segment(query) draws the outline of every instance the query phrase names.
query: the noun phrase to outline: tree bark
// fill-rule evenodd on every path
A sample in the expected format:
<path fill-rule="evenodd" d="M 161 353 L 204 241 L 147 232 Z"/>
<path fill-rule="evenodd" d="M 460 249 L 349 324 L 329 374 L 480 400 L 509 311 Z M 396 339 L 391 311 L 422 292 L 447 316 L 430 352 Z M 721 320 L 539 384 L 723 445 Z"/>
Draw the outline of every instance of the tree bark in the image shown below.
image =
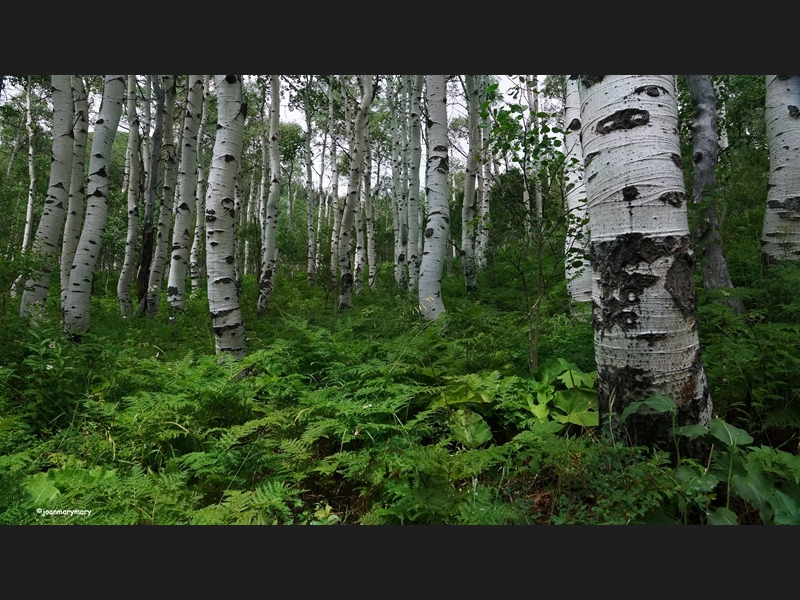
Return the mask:
<path fill-rule="evenodd" d="M 26 283 L 22 296 L 20 311 L 21 316 L 31 316 L 35 306 L 39 312 L 44 310 L 52 269 L 58 265 L 57 254 L 68 202 L 73 152 L 72 120 L 74 112 L 70 75 L 52 75 L 51 80 L 53 99 L 53 127 L 52 160 L 47 195 L 33 244 L 33 252 L 45 260 L 43 270 L 34 273 Z"/>
<path fill-rule="evenodd" d="M 783 260 L 800 261 L 800 163 L 797 159 L 800 155 L 800 75 L 766 75 L 766 100 L 765 117 L 770 160 L 770 175 L 768 187 L 767 204 L 761 241 L 763 262 L 767 265 Z"/>
<path fill-rule="evenodd" d="M 449 169 L 446 100 L 445 96 L 446 84 L 445 75 L 426 75 L 426 92 L 428 111 L 427 129 L 428 133 L 427 172 L 426 196 L 428 205 L 428 216 L 424 234 L 425 238 L 419 281 L 418 299 L 422 316 L 429 320 L 435 319 L 446 312 L 441 296 L 441 281 L 448 241 L 450 216 L 447 192 L 447 182 Z"/>
<path fill-rule="evenodd" d="M 674 76 L 640 75 L 632 76 L 580 76 L 581 121 L 587 195 L 592 234 L 591 247 L 593 275 L 593 321 L 599 409 L 603 429 L 611 432 L 614 439 L 674 451 L 671 415 L 641 408 L 621 427 L 619 415 L 632 402 L 646 400 L 656 392 L 672 399 L 677 404 L 677 425 L 707 424 L 711 418 L 712 404 L 700 354 L 697 330 L 696 294 L 693 277 L 695 262 L 689 231 L 678 134 L 678 114 Z M 701 445 L 684 440 L 682 454 L 704 459 Z"/>
<path fill-rule="evenodd" d="M 103 97 L 98 118 L 95 124 L 89 163 L 87 194 L 86 198 L 87 210 L 85 222 L 74 258 L 67 294 L 63 310 L 64 323 L 66 332 L 71 335 L 89 330 L 90 318 L 89 310 L 93 279 L 93 272 L 100 254 L 108 212 L 108 170 L 110 166 L 110 153 L 121 115 L 126 79 L 124 75 L 105 75 Z"/>
<path fill-rule="evenodd" d="M 215 80 L 218 109 L 217 133 L 209 172 L 205 214 L 206 228 L 207 284 L 209 309 L 215 334 L 215 348 L 217 353 L 229 353 L 237 358 L 245 355 L 245 330 L 237 293 L 234 251 L 235 221 L 235 182 L 241 158 L 243 139 L 243 132 L 247 106 L 243 101 L 241 75 L 216 75 Z"/>
<path fill-rule="evenodd" d="M 686 80 L 695 108 L 692 125 L 693 155 L 693 181 L 692 200 L 698 210 L 701 222 L 694 236 L 702 257 L 701 266 L 704 288 L 709 289 L 732 288 L 733 286 L 724 253 L 721 229 L 718 217 L 715 197 L 717 184 L 716 171 L 718 160 L 717 106 L 713 87 L 709 75 L 687 75 Z M 727 304 L 740 314 L 745 311 L 741 298 L 727 297 Z"/>
<path fill-rule="evenodd" d="M 133 311 L 133 306 L 130 290 L 130 283 L 135 271 L 136 259 L 136 247 L 138 239 L 139 213 L 139 201 L 141 189 L 141 166 L 139 126 L 139 121 L 136 106 L 136 75 L 128 75 L 127 108 L 127 116 L 129 127 L 129 135 L 126 155 L 129 172 L 127 193 L 128 223 L 124 259 L 117 286 L 117 295 L 120 305 L 120 311 L 123 318 L 130 317 Z"/>

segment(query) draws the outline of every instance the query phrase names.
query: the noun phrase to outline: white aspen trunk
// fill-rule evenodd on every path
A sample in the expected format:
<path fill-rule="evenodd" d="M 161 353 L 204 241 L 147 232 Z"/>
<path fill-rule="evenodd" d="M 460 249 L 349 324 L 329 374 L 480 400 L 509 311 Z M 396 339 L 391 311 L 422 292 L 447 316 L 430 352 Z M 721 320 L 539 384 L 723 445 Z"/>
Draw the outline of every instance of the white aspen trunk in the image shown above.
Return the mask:
<path fill-rule="evenodd" d="M 144 75 L 143 93 L 142 130 L 141 136 L 142 140 L 141 145 L 142 167 L 144 178 L 143 189 L 149 189 L 150 165 L 150 159 L 152 151 L 150 134 L 152 123 L 152 113 L 151 109 L 152 95 L 152 75 Z"/>
<path fill-rule="evenodd" d="M 674 78 L 668 75 L 638 75 L 634 76 L 580 76 L 581 121 L 588 209 L 591 222 L 591 247 L 593 274 L 593 311 L 594 343 L 598 370 L 597 389 L 602 428 L 609 428 L 618 440 L 675 451 L 671 416 L 642 408 L 625 423 L 624 432 L 618 422 L 619 414 L 632 402 L 645 400 L 657 392 L 677 402 L 677 426 L 710 422 L 712 405 L 700 353 L 697 331 L 697 301 L 693 275 L 695 263 L 689 231 L 678 132 L 678 111 Z M 698 457 L 701 447 L 686 441 L 684 454 Z"/>
<path fill-rule="evenodd" d="M 357 187 L 356 203 L 353 206 L 354 217 L 356 230 L 356 240 L 354 278 L 354 290 L 356 294 L 360 293 L 363 288 L 363 276 L 367 262 L 366 253 L 366 245 L 364 233 L 363 203 L 362 199 L 363 181 L 363 150 L 362 152 L 362 172 Z"/>
<path fill-rule="evenodd" d="M 387 100 L 390 112 L 390 122 L 392 138 L 392 156 L 391 160 L 392 180 L 392 200 L 391 204 L 392 210 L 394 249 L 394 270 L 395 280 L 399 288 L 403 290 L 403 262 L 400 257 L 404 258 L 401 239 L 402 233 L 400 224 L 401 190 L 400 151 L 400 146 L 395 95 L 396 86 L 394 76 L 387 76 Z"/>
<path fill-rule="evenodd" d="M 76 249 L 80 238 L 85 202 L 85 184 L 84 169 L 86 150 L 86 143 L 88 136 L 88 103 L 83 78 L 79 75 L 72 75 L 71 80 L 74 109 L 73 142 L 73 153 L 69 192 L 69 203 L 64 232 L 61 257 L 61 308 L 63 312 L 68 288 L 70 274 Z"/>
<path fill-rule="evenodd" d="M 189 75 L 187 83 L 188 95 L 183 125 L 180 167 L 178 175 L 178 197 L 172 239 L 171 266 L 168 279 L 167 300 L 172 310 L 179 312 L 185 310 L 186 300 L 186 279 L 189 266 L 192 235 L 191 229 L 195 218 L 197 178 L 198 134 L 203 108 L 203 91 L 204 87 L 202 75 Z"/>
<path fill-rule="evenodd" d="M 275 286 L 275 273 L 277 265 L 277 253 L 276 240 L 278 209 L 280 194 L 281 179 L 279 137 L 280 83 L 280 76 L 271 74 L 270 85 L 270 117 L 269 140 L 270 176 L 270 187 L 262 233 L 262 253 L 257 310 L 259 316 L 263 315 L 268 308 L 270 298 Z"/>
<path fill-rule="evenodd" d="M 63 310 L 65 330 L 71 335 L 89 330 L 90 321 L 89 311 L 94 271 L 102 246 L 102 241 L 108 214 L 108 170 L 110 166 L 110 153 L 121 115 L 126 79 L 124 75 L 106 75 L 104 79 L 103 97 L 98 117 L 94 129 L 88 171 L 88 181 L 86 201 L 87 211 L 85 222 L 76 251 Z"/>
<path fill-rule="evenodd" d="M 204 245 L 204 234 L 205 228 L 204 224 L 205 206 L 205 162 L 202 143 L 207 119 L 207 112 L 210 94 L 210 75 L 203 75 L 203 87 L 204 91 L 202 105 L 201 118 L 197 136 L 197 164 L 196 215 L 195 227 L 190 255 L 190 269 L 191 289 L 195 291 L 199 290 L 203 269 L 204 262 L 201 256 Z"/>
<path fill-rule="evenodd" d="M 45 259 L 43 270 L 34 273 L 26 283 L 22 296 L 20 311 L 21 316 L 25 317 L 44 310 L 52 270 L 57 264 L 58 247 L 68 205 L 73 149 L 72 122 L 74 111 L 73 107 L 72 88 L 69 75 L 51 75 L 51 82 L 53 98 L 52 160 L 47 195 L 32 247 L 33 253 Z"/>
<path fill-rule="evenodd" d="M 334 81 L 333 76 L 330 76 L 329 87 L 329 115 L 328 119 L 329 135 L 331 142 L 331 190 L 332 200 L 330 208 L 333 216 L 333 223 L 331 235 L 331 248 L 330 265 L 331 277 L 335 282 L 337 271 L 337 265 L 339 258 L 338 248 L 339 232 L 341 221 L 341 215 L 339 209 L 338 185 L 337 141 L 335 136 L 334 121 Z M 343 98 L 346 96 L 342 94 Z"/>
<path fill-rule="evenodd" d="M 408 212 L 408 285 L 409 291 L 417 292 L 421 257 L 419 252 L 420 230 L 420 174 L 421 150 L 420 109 L 423 80 L 423 75 L 415 75 L 410 94 L 410 127 L 409 140 L 410 150 L 409 173 Z"/>
<path fill-rule="evenodd" d="M 800 155 L 800 75 L 766 75 L 766 95 L 765 118 L 770 160 L 770 175 L 768 187 L 767 203 L 761 240 L 763 262 L 768 265 L 783 260 L 800 261 L 800 163 L 798 159 Z"/>
<path fill-rule="evenodd" d="M 587 206 L 586 189 L 584 181 L 584 161 L 581 143 L 581 110 L 577 76 L 568 76 L 565 107 L 566 199 L 568 214 L 568 225 L 565 246 L 567 290 L 570 296 L 573 312 L 580 314 L 580 305 L 591 301 L 592 293 L 592 272 L 589 257 L 590 244 L 587 217 Z"/>
<path fill-rule="evenodd" d="M 32 86 L 31 77 L 29 74 L 26 89 L 26 128 L 28 136 L 28 159 L 29 181 L 28 195 L 27 199 L 25 224 L 23 236 L 22 253 L 27 252 L 30 247 L 32 238 L 34 209 L 36 189 L 36 177 L 34 156 L 35 144 L 35 127 L 33 121 L 31 102 L 31 88 Z"/>
<path fill-rule="evenodd" d="M 307 282 L 309 286 L 313 285 L 316 272 L 316 251 L 314 217 L 318 195 L 314 192 L 312 174 L 313 157 L 311 148 L 312 128 L 312 106 L 310 97 L 312 81 L 312 76 L 306 76 L 306 84 L 304 96 L 304 110 L 306 125 L 305 148 L 306 180 L 306 215 L 307 237 Z"/>
<path fill-rule="evenodd" d="M 446 100 L 445 96 L 446 84 L 444 75 L 426 75 L 426 93 L 428 112 L 428 137 L 426 192 L 428 214 L 425 232 L 425 242 L 420 271 L 418 297 L 422 316 L 429 320 L 435 319 L 446 312 L 441 296 L 441 282 L 449 235 L 449 206 L 447 194 L 447 182 L 449 169 Z"/>
<path fill-rule="evenodd" d="M 372 75 L 362 75 L 362 96 L 360 106 L 356 116 L 350 147 L 350 158 L 348 192 L 342 217 L 338 246 L 339 254 L 340 287 L 339 302 L 339 310 L 348 310 L 351 306 L 351 297 L 354 280 L 351 266 L 350 251 L 355 206 L 359 201 L 358 193 L 363 157 L 363 150 L 367 117 L 372 97 Z"/>
<path fill-rule="evenodd" d="M 164 181 L 159 211 L 153 260 L 150 272 L 147 291 L 147 302 L 145 316 L 153 319 L 158 313 L 160 308 L 161 290 L 167 264 L 171 236 L 174 199 L 177 177 L 177 163 L 174 137 L 174 120 L 176 97 L 176 84 L 175 77 L 171 75 L 161 75 L 161 84 L 165 99 L 164 106 L 162 148 L 162 153 L 164 164 Z"/>
<path fill-rule="evenodd" d="M 375 288 L 377 270 L 375 244 L 375 236 L 371 180 L 372 172 L 372 159 L 371 144 L 367 141 L 365 149 L 364 186 L 364 209 L 366 224 L 366 235 L 368 274 L 368 284 L 371 289 Z"/>
<path fill-rule="evenodd" d="M 461 259 L 467 293 L 474 292 L 477 288 L 474 241 L 476 229 L 474 219 L 474 213 L 478 167 L 477 155 L 479 151 L 479 116 L 477 75 L 465 75 L 465 93 L 467 104 L 469 144 L 465 173 L 464 194 L 461 214 L 462 218 Z"/>
<path fill-rule="evenodd" d="M 252 220 L 253 205 L 258 202 L 257 196 L 258 188 L 255 183 L 255 167 L 250 172 L 250 182 L 246 202 L 246 210 L 238 212 L 241 219 L 239 227 L 246 227 Z M 243 274 L 246 275 L 251 272 L 251 244 L 250 244 L 249 236 L 245 238 L 244 243 Z"/>
<path fill-rule="evenodd" d="M 481 164 L 482 180 L 480 188 L 478 229 L 475 254 L 476 266 L 478 270 L 482 270 L 486 264 L 486 255 L 488 250 L 489 236 L 490 214 L 491 167 L 492 161 L 488 135 L 488 118 L 481 116 L 480 120 L 481 158 Z M 489 82 L 488 75 L 482 75 L 479 85 L 478 103 L 480 107 L 485 102 L 487 97 L 486 93 Z"/>
<path fill-rule="evenodd" d="M 209 309 L 215 334 L 215 348 L 217 353 L 229 353 L 238 358 L 245 355 L 245 330 L 237 292 L 234 251 L 236 217 L 234 208 L 235 182 L 241 159 L 246 106 L 243 102 L 241 75 L 216 75 L 215 82 L 218 110 L 218 118 L 216 136 L 208 179 L 208 191 L 206 199 L 206 232 L 207 282 Z"/>
<path fill-rule="evenodd" d="M 399 213 L 401 231 L 402 273 L 401 289 L 408 290 L 408 281 L 409 269 L 408 265 L 410 248 L 408 241 L 409 201 L 409 109 L 410 87 L 410 76 L 403 75 L 400 99 L 401 112 L 399 116 L 400 162 L 401 201 Z"/>
<path fill-rule="evenodd" d="M 686 75 L 686 80 L 695 108 L 692 119 L 692 129 L 693 151 L 692 160 L 693 180 L 692 199 L 697 208 L 697 214 L 702 222 L 695 229 L 693 237 L 701 254 L 701 269 L 703 276 L 703 284 L 706 289 L 729 288 L 733 286 L 725 257 L 715 195 L 717 190 L 716 170 L 718 161 L 717 105 L 713 86 L 709 75 Z M 727 304 L 740 314 L 744 312 L 744 306 L 740 298 L 728 297 Z"/>
<path fill-rule="evenodd" d="M 120 305 L 120 311 L 123 318 L 131 316 L 133 307 L 130 290 L 130 285 L 136 266 L 136 249 L 138 238 L 140 186 L 141 180 L 139 146 L 139 121 L 136 106 L 136 98 L 137 92 L 136 75 L 128 75 L 127 92 L 127 116 L 129 127 L 129 132 L 126 163 L 129 167 L 129 174 L 127 194 L 127 230 L 124 260 L 117 287 L 117 295 Z"/>

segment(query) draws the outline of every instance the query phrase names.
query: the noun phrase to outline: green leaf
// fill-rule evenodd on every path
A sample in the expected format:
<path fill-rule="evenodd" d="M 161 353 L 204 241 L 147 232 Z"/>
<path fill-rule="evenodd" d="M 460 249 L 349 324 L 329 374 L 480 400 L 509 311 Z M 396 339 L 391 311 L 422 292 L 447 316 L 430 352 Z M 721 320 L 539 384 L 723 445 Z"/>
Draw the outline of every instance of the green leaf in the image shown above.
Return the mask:
<path fill-rule="evenodd" d="M 676 480 L 685 486 L 697 492 L 705 493 L 713 491 L 713 490 L 719 482 L 719 478 L 710 473 L 704 475 L 699 473 L 694 468 L 683 465 L 676 469 Z"/>
<path fill-rule="evenodd" d="M 720 507 L 713 511 L 706 513 L 710 525 L 738 525 L 738 520 L 735 513 L 728 508 Z"/>
<path fill-rule="evenodd" d="M 588 427 L 591 426 L 597 426 L 599 422 L 599 415 L 593 410 L 594 404 L 594 394 L 585 390 L 575 389 L 555 392 L 554 405 L 563 411 L 565 415 L 554 415 L 555 419 L 563 423 L 571 423 Z"/>
<path fill-rule="evenodd" d="M 469 449 L 473 449 L 492 439 L 492 434 L 490 429 L 486 422 L 479 414 L 469 411 L 460 408 L 449 420 L 449 425 L 454 439 L 462 444 Z"/>
<path fill-rule="evenodd" d="M 745 431 L 735 427 L 727 423 L 721 419 L 716 418 L 711 421 L 709 425 L 709 429 L 712 436 L 723 443 L 729 446 L 743 446 L 751 443 L 755 440 Z"/>
<path fill-rule="evenodd" d="M 25 488 L 31 498 L 31 501 L 33 505 L 42 504 L 51 500 L 61 493 L 53 484 L 47 473 L 42 472 L 28 478 Z"/>
<path fill-rule="evenodd" d="M 620 422 L 624 422 L 630 415 L 635 413 L 639 407 L 643 406 L 660 413 L 671 412 L 676 410 L 676 404 L 672 399 L 657 393 L 646 400 L 638 402 L 633 402 L 628 405 L 620 416 Z"/>
<path fill-rule="evenodd" d="M 675 433 L 680 436 L 691 437 L 695 437 L 704 435 L 709 432 L 708 428 L 700 424 L 694 424 L 675 428 Z"/>
<path fill-rule="evenodd" d="M 773 486 L 770 486 L 764 479 L 761 473 L 753 471 L 749 471 L 745 478 L 738 475 L 733 475 L 731 482 L 733 490 L 738 496 L 756 506 L 759 510 L 763 522 L 767 523 L 772 520 L 772 511 L 768 499 L 772 494 Z"/>
<path fill-rule="evenodd" d="M 775 490 L 770 498 L 770 504 L 774 511 L 773 523 L 777 525 L 800 525 L 800 511 L 795 500 L 789 496 L 778 490 Z"/>

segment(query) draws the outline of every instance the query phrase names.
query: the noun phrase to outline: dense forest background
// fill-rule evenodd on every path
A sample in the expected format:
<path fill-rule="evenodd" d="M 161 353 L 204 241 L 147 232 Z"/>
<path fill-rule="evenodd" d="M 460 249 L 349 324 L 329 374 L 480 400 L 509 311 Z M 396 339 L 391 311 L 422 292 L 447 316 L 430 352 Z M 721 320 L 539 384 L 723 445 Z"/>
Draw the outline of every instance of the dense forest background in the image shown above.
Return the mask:
<path fill-rule="evenodd" d="M 338 141 L 339 197 L 347 194 L 349 122 L 356 120 L 357 88 L 350 108 L 344 86 L 329 103 L 334 76 L 282 76 L 278 170 L 269 165 L 269 83 L 264 75 L 244 78 L 247 108 L 237 189 L 240 219 L 236 234 L 239 296 L 248 349 L 240 359 L 218 355 L 205 284 L 193 287 L 188 274 L 185 308 L 176 311 L 168 301 L 165 276 L 156 312 L 139 311 L 123 316 L 117 291 L 129 227 L 127 151 L 131 124 L 124 114 L 113 142 L 108 178 L 108 218 L 92 283 L 90 328 L 79 336 L 64 332 L 57 267 L 41 314 L 19 314 L 24 282 L 45 263 L 30 247 L 47 195 L 53 145 L 53 109 L 50 76 L 4 76 L 0 98 L 0 523 L 549 524 L 800 524 L 800 267 L 793 261 L 764 266 L 760 248 L 771 166 L 765 126 L 765 76 L 712 76 L 719 107 L 720 150 L 713 196 L 733 288 L 707 290 L 697 263 L 698 332 L 716 420 L 702 431 L 674 428 L 674 438 L 700 435 L 710 448 L 704 461 L 608 438 L 598 420 L 592 318 L 568 293 L 566 272 L 589 260 L 568 250 L 565 239 L 582 224 L 570 219 L 566 203 L 570 165 L 564 154 L 566 76 L 541 77 L 533 107 L 526 76 L 493 76 L 481 81 L 484 160 L 493 163 L 479 187 L 490 206 L 482 262 L 473 275 L 463 266 L 463 213 L 471 135 L 464 81 L 453 75 L 448 82 L 450 232 L 440 294 L 447 313 L 435 321 L 422 317 L 417 292 L 398 274 L 391 100 L 392 80 L 376 75 L 366 137 L 372 163 L 368 188 L 374 231 L 374 276 L 357 280 L 350 307 L 343 310 L 331 241 L 336 226 L 330 148 Z M 264 229 L 258 219 L 276 172 L 280 183 L 276 206 L 274 282 L 266 306 L 261 306 Z M 692 101 L 683 76 L 678 76 L 681 154 L 687 191 L 693 182 Z M 210 93 L 205 127 L 197 141 L 204 172 L 210 172 L 218 106 Z M 85 76 L 89 107 L 89 153 L 103 85 L 102 76 Z M 156 99 L 148 90 L 136 98 L 144 141 L 156 123 Z M 187 94 L 187 76 L 176 76 L 175 130 L 178 140 Z M 705 224 L 705 206 L 687 204 L 694 237 Z M 309 205 L 317 244 L 313 276 L 309 275 Z M 140 261 L 145 218 L 135 230 Z M 420 204 L 425 215 L 425 174 L 422 168 Z M 156 196 L 163 197 L 164 157 Z M 313 156 L 309 186 L 306 147 Z"/>

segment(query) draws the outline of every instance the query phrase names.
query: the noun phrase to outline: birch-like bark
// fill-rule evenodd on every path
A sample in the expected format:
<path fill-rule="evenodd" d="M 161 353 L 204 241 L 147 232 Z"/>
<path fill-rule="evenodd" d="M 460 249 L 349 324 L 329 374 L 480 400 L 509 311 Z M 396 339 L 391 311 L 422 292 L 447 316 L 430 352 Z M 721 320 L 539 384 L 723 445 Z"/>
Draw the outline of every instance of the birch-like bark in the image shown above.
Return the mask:
<path fill-rule="evenodd" d="M 145 313 L 146 317 L 153 318 L 157 315 L 160 307 L 161 291 L 169 251 L 175 191 L 177 179 L 177 164 L 174 134 L 174 120 L 176 97 L 176 81 L 173 75 L 161 75 L 161 85 L 164 96 L 162 151 L 164 162 L 164 181 L 158 215 L 158 220 L 152 265 L 150 271 L 147 290 L 147 303 Z"/>
<path fill-rule="evenodd" d="M 306 184 L 306 215 L 307 237 L 307 281 L 309 286 L 313 285 L 316 272 L 316 250 L 314 216 L 318 196 L 314 191 L 312 175 L 313 156 L 311 148 L 312 128 L 312 107 L 311 96 L 312 76 L 306 76 L 306 84 L 304 94 L 304 108 L 306 127 L 305 144 Z"/>
<path fill-rule="evenodd" d="M 350 147 L 350 159 L 348 191 L 342 218 L 338 245 L 339 255 L 340 287 L 339 302 L 339 310 L 345 310 L 351 308 L 351 298 L 354 281 L 350 256 L 350 246 L 354 217 L 354 208 L 359 199 L 358 193 L 363 159 L 363 151 L 367 118 L 372 98 L 372 75 L 362 75 L 362 96 L 359 109 L 356 116 Z"/>
<path fill-rule="evenodd" d="M 169 272 L 167 292 L 167 300 L 172 310 L 177 312 L 184 311 L 186 303 L 186 279 L 189 268 L 192 235 L 191 228 L 195 220 L 197 177 L 198 134 L 203 108 L 204 75 L 189 75 L 187 83 L 188 91 L 187 103 L 184 115 L 180 165 L 178 176 L 178 197 L 172 236 L 171 266 Z"/>
<path fill-rule="evenodd" d="M 337 269 L 337 265 L 339 258 L 338 246 L 339 240 L 339 233 L 341 222 L 341 214 L 339 209 L 338 186 L 338 181 L 339 175 L 337 157 L 337 140 L 335 136 L 334 113 L 334 76 L 329 76 L 329 114 L 328 119 L 329 135 L 331 142 L 331 153 L 330 157 L 331 165 L 331 190 L 332 202 L 330 207 L 333 217 L 333 223 L 331 235 L 331 246 L 330 267 L 331 275 L 334 282 L 336 279 Z M 344 92 L 341 96 L 346 99 Z"/>
<path fill-rule="evenodd" d="M 280 167 L 281 159 L 279 144 L 280 80 L 279 75 L 270 75 L 270 112 L 269 135 L 270 187 L 262 233 L 262 253 L 257 306 L 257 312 L 260 317 L 268 308 L 270 298 L 275 286 L 275 273 L 277 265 L 277 251 L 276 240 L 278 209 L 281 181 L 281 171 Z"/>
<path fill-rule="evenodd" d="M 117 295 L 120 306 L 120 311 L 123 318 L 131 316 L 133 308 L 130 290 L 130 285 L 136 266 L 136 249 L 138 238 L 139 214 L 139 203 L 141 187 L 141 158 L 139 152 L 140 139 L 139 132 L 139 122 L 136 104 L 137 90 L 136 75 L 128 75 L 127 102 L 127 116 L 129 127 L 129 135 L 126 155 L 129 172 L 127 196 L 127 230 L 124 259 L 117 286 Z"/>
<path fill-rule="evenodd" d="M 694 238 L 702 257 L 700 262 L 703 276 L 703 284 L 706 289 L 732 288 L 733 286 L 724 253 L 721 229 L 717 214 L 716 197 L 716 169 L 718 161 L 719 140 L 717 122 L 717 109 L 714 88 L 708 75 L 686 75 L 686 80 L 695 108 L 692 120 L 693 162 L 693 202 L 697 208 L 701 222 L 695 231 Z M 727 302 L 737 313 L 744 313 L 744 307 L 740 298 L 728 297 Z"/>
<path fill-rule="evenodd" d="M 678 133 L 678 112 L 674 78 L 667 75 L 580 76 L 581 121 L 587 197 L 591 226 L 591 249 L 593 273 L 593 320 L 599 409 L 603 430 L 610 430 L 617 440 L 675 451 L 671 415 L 642 408 L 620 427 L 619 415 L 632 402 L 646 400 L 656 392 L 674 400 L 677 405 L 676 425 L 707 424 L 711 418 L 712 404 L 700 354 L 697 330 L 697 301 L 693 277 L 695 262 L 689 230 Z M 702 446 L 684 440 L 684 455 L 698 456 Z"/>
<path fill-rule="evenodd" d="M 88 181 L 86 201 L 87 207 L 87 214 L 73 262 L 63 313 L 65 329 L 71 335 L 88 330 L 90 325 L 90 315 L 89 311 L 94 269 L 100 254 L 108 212 L 108 177 L 111 149 L 121 116 L 126 80 L 125 75 L 106 75 L 104 80 L 103 97 L 98 117 L 94 127 L 88 172 Z"/>
<path fill-rule="evenodd" d="M 204 91 L 202 105 L 201 118 L 197 136 L 197 164 L 196 215 L 195 227 L 190 255 L 190 269 L 191 289 L 195 291 L 199 290 L 201 277 L 204 271 L 204 262 L 202 258 L 204 243 L 205 189 L 205 163 L 203 147 L 203 138 L 205 131 L 210 93 L 210 75 L 203 75 L 203 87 Z"/>
<path fill-rule="evenodd" d="M 36 187 L 37 182 L 35 168 L 35 126 L 33 120 L 31 103 L 32 83 L 31 77 L 29 74 L 26 89 L 26 128 L 28 136 L 28 158 L 29 184 L 26 211 L 26 215 L 22 246 L 22 253 L 27 252 L 31 245 L 33 226 L 33 219 L 35 199 Z"/>
<path fill-rule="evenodd" d="M 209 309 L 215 334 L 215 348 L 217 353 L 230 353 L 235 357 L 242 357 L 245 353 L 245 330 L 237 293 L 234 251 L 234 242 L 236 219 L 234 206 L 235 182 L 241 160 L 244 124 L 247 106 L 243 102 L 241 75 L 216 75 L 215 82 L 218 110 L 218 118 L 216 136 L 208 179 L 208 190 L 205 213 L 206 229 L 207 282 Z"/>
<path fill-rule="evenodd" d="M 479 124 L 478 87 L 476 75 L 465 75 L 465 92 L 467 104 L 469 144 L 465 173 L 464 194 L 461 214 L 462 220 L 461 259 L 467 293 L 474 292 L 477 288 L 477 275 L 475 261 L 474 238 L 476 229 L 474 219 L 476 180 L 478 169 L 477 155 L 479 151 L 480 140 Z"/>
<path fill-rule="evenodd" d="M 34 272 L 26 284 L 22 296 L 20 311 L 22 317 L 30 316 L 35 311 L 43 311 L 46 301 L 51 272 L 58 263 L 57 259 L 58 247 L 68 205 L 73 149 L 72 123 L 74 111 L 73 107 L 72 88 L 69 75 L 51 75 L 51 81 L 53 101 L 52 158 L 48 190 L 32 247 L 33 252 L 45 261 L 41 271 Z"/>
<path fill-rule="evenodd" d="M 581 111 L 577 76 L 573 75 L 567 77 L 566 100 L 565 104 L 566 198 L 568 214 L 568 227 L 565 246 L 567 290 L 570 296 L 572 313 L 576 316 L 581 316 L 581 306 L 587 306 L 592 296 L 592 273 L 589 255 L 590 246 L 586 191 L 584 179 L 584 161 L 581 143 Z"/>
<path fill-rule="evenodd" d="M 444 75 L 426 75 L 426 93 L 428 112 L 427 130 L 428 136 L 426 195 L 428 208 L 428 214 L 425 232 L 425 241 L 420 271 L 418 296 L 421 313 L 427 320 L 432 320 L 445 313 L 445 308 L 441 295 L 441 281 L 449 235 L 449 207 L 447 193 L 447 182 L 449 169 L 446 100 L 445 96 L 446 84 Z"/>
<path fill-rule="evenodd" d="M 83 78 L 79 75 L 72 75 L 71 80 L 74 109 L 73 142 L 73 153 L 69 192 L 69 204 L 64 231 L 61 256 L 61 309 L 64 309 L 73 261 L 81 233 L 81 227 L 84 215 L 85 199 L 85 183 L 84 170 L 86 150 L 86 144 L 88 136 L 88 103 Z"/>
<path fill-rule="evenodd" d="M 390 79 L 387 99 L 389 104 L 392 138 L 393 221 L 395 250 L 394 256 L 395 278 L 398 287 L 402 290 L 407 289 L 407 269 L 406 264 L 408 236 L 407 199 L 403 191 L 403 170 L 402 165 L 404 157 L 402 149 L 405 144 L 402 124 L 405 120 L 405 95 L 401 76 L 397 83 Z"/>
<path fill-rule="evenodd" d="M 480 122 L 482 182 L 480 188 L 480 193 L 478 202 L 479 208 L 478 230 L 476 238 L 475 253 L 476 268 L 481 271 L 486 265 L 486 255 L 488 251 L 489 239 L 490 211 L 490 194 L 492 183 L 491 167 L 492 163 L 491 150 L 489 146 L 488 132 L 489 130 L 488 117 L 480 116 Z M 483 105 L 487 97 L 487 88 L 489 84 L 489 77 L 483 74 L 479 88 L 479 106 Z"/>
<path fill-rule="evenodd" d="M 140 316 L 147 314 L 149 297 L 148 295 L 150 275 L 155 247 L 156 219 L 156 203 L 159 178 L 159 171 L 163 132 L 165 97 L 164 91 L 161 87 L 159 77 L 151 77 L 152 86 L 156 96 L 156 122 L 153 130 L 152 143 L 149 159 L 144 161 L 145 165 L 149 163 L 143 224 L 142 239 L 137 275 L 137 291 L 138 305 L 134 314 Z"/>
<path fill-rule="evenodd" d="M 368 141 L 365 145 L 365 156 L 364 179 L 363 187 L 364 189 L 364 211 L 366 223 L 366 235 L 368 274 L 368 284 L 371 289 L 375 288 L 377 269 L 375 243 L 375 230 L 374 226 L 372 190 L 371 182 L 372 172 L 372 158 L 371 145 Z"/>
<path fill-rule="evenodd" d="M 423 75 L 415 75 L 410 93 L 409 130 L 409 144 L 410 148 L 409 165 L 408 218 L 408 285 L 409 291 L 416 292 L 418 285 L 421 256 L 419 252 L 420 226 L 420 200 L 419 196 L 420 188 L 421 137 L 420 124 L 420 109 L 423 81 Z"/>
<path fill-rule="evenodd" d="M 770 160 L 770 175 L 768 187 L 767 203 L 761 240 L 762 261 L 768 265 L 783 260 L 800 261 L 800 160 L 800 75 L 767 75 L 765 117 Z"/>

